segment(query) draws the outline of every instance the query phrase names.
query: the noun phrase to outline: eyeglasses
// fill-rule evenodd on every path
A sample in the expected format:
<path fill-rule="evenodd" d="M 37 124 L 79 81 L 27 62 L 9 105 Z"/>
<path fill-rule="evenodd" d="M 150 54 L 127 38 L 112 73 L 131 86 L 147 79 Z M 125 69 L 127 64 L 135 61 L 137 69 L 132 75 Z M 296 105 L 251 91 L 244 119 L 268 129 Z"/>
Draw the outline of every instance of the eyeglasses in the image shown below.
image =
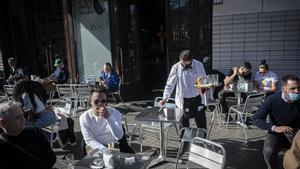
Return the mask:
<path fill-rule="evenodd" d="M 93 102 L 97 105 L 101 103 L 106 103 L 107 100 L 105 99 L 98 100 L 98 99 Z"/>

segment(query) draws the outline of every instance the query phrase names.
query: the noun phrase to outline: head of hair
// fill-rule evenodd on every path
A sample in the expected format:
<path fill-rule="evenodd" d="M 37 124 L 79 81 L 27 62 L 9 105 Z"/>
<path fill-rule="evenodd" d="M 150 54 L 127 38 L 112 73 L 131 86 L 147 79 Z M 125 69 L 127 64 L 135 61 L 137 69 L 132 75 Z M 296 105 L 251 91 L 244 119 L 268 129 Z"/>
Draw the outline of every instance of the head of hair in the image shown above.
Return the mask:
<path fill-rule="evenodd" d="M 103 91 L 105 90 L 96 89 L 92 89 L 91 92 L 91 96 L 95 93 L 104 94 L 106 96 L 105 92 Z"/>
<path fill-rule="evenodd" d="M 259 63 L 259 68 L 262 68 L 266 70 L 269 70 L 268 63 L 267 65 L 266 60 L 262 60 L 260 64 Z"/>
<path fill-rule="evenodd" d="M 11 57 L 11 58 L 8 59 L 8 63 L 16 62 L 16 59 Z"/>
<path fill-rule="evenodd" d="M 179 59 L 185 61 L 192 61 L 193 59 L 191 52 L 191 50 L 183 50 L 180 54 Z"/>
<path fill-rule="evenodd" d="M 103 65 L 105 65 L 110 67 L 111 69 L 112 67 L 112 65 L 108 62 Z"/>
<path fill-rule="evenodd" d="M 244 62 L 242 66 L 245 67 L 245 68 L 250 70 L 252 67 L 250 63 L 248 62 Z"/>
<path fill-rule="evenodd" d="M 20 103 L 13 101 L 8 101 L 6 102 L 0 103 L 0 118 L 6 118 L 8 114 L 8 111 L 11 107 L 16 106 L 20 106 Z"/>
<path fill-rule="evenodd" d="M 286 85 L 289 80 L 291 81 L 295 81 L 299 82 L 300 81 L 298 76 L 291 74 L 287 74 L 289 75 L 284 75 L 286 76 L 282 77 L 281 81 L 281 85 L 284 86 Z"/>
<path fill-rule="evenodd" d="M 45 89 L 42 85 L 41 83 L 27 79 L 21 79 L 15 84 L 13 92 L 13 96 L 16 101 L 22 102 L 22 95 L 25 93 L 27 93 L 29 97 L 34 108 L 36 108 L 36 104 L 34 100 L 34 94 L 45 104 L 48 98 L 48 95 Z"/>

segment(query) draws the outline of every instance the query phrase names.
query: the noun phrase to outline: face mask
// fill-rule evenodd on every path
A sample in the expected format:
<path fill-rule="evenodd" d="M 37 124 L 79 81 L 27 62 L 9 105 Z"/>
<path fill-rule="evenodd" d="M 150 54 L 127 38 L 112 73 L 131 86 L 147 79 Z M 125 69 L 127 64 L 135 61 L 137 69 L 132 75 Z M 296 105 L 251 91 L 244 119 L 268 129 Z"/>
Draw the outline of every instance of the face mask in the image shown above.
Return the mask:
<path fill-rule="evenodd" d="M 289 100 L 293 102 L 299 100 L 300 98 L 300 94 L 294 93 L 288 93 L 288 96 Z"/>
<path fill-rule="evenodd" d="M 192 64 L 193 63 L 184 65 L 182 63 L 182 65 L 184 69 L 185 70 L 190 69 Z"/>

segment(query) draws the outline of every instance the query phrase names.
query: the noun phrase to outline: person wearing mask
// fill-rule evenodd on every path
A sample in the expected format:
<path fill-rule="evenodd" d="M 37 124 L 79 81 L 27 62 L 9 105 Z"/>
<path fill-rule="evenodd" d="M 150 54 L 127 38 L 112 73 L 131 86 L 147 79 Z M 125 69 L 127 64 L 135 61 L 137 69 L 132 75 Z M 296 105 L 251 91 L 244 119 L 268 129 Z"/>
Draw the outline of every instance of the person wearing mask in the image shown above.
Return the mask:
<path fill-rule="evenodd" d="M 261 61 L 261 62 L 259 66 L 259 70 L 260 71 L 256 72 L 254 83 L 255 86 L 258 90 L 266 92 L 268 96 L 269 95 L 275 93 L 276 89 L 276 83 L 278 82 L 278 78 L 276 74 L 273 72 L 269 70 L 269 67 L 265 60 Z"/>
<path fill-rule="evenodd" d="M 120 80 L 119 76 L 112 68 L 112 67 L 110 63 L 105 63 L 103 67 L 103 72 L 102 70 L 99 77 L 101 85 L 105 88 L 104 89 L 105 93 L 115 92 L 119 90 L 119 84 Z"/>
<path fill-rule="evenodd" d="M 221 99 L 221 103 L 223 112 L 226 115 L 225 120 L 226 121 L 228 114 L 229 108 L 228 104 L 226 100 L 227 97 L 235 97 L 235 93 L 231 92 L 227 92 L 225 91 L 229 89 L 233 87 L 231 86 L 236 86 L 240 84 L 244 84 L 245 81 L 250 81 L 252 76 L 251 69 L 252 65 L 248 62 L 244 62 L 243 65 L 242 65 L 238 67 L 234 67 L 231 69 L 229 71 L 224 80 L 224 89 L 221 93 L 220 95 Z M 246 96 L 245 94 L 242 94 L 242 97 L 245 101 Z M 232 120 L 231 116 L 230 118 L 229 116 L 229 120 Z"/>
<path fill-rule="evenodd" d="M 266 98 L 255 114 L 253 118 L 253 124 L 258 127 L 264 130 L 267 130 L 263 149 L 263 153 L 265 161 L 269 169 L 273 169 L 282 168 L 282 164 L 279 164 L 278 157 L 278 153 L 284 148 L 290 148 L 291 144 L 289 140 L 293 140 L 289 136 L 294 132 L 295 134 L 300 127 L 300 82 L 299 78 L 295 75 L 286 75 L 281 79 L 282 90 L 280 93 L 276 93 Z M 266 119 L 269 115 L 269 119 L 267 122 Z"/>
<path fill-rule="evenodd" d="M 180 61 L 173 65 L 166 83 L 163 94 L 163 99 L 159 102 L 162 107 L 167 101 L 170 97 L 176 85 L 175 103 L 177 107 L 181 108 L 185 111 L 182 118 L 180 127 L 189 127 L 189 119 L 194 118 L 198 128 L 207 128 L 206 123 L 205 106 L 201 104 L 202 99 L 197 88 L 193 86 L 196 81 L 197 83 L 197 78 L 206 75 L 203 64 L 193 58 L 190 50 L 183 50 L 180 54 L 179 59 Z"/>
<path fill-rule="evenodd" d="M 10 67 L 9 78 L 8 77 L 7 82 L 8 84 L 12 84 L 12 85 L 16 83 L 16 81 L 22 77 L 23 75 L 24 77 L 24 74 L 23 69 L 18 67 L 17 64 L 17 60 L 14 58 L 9 58 L 8 61 L 8 63 Z"/>
<path fill-rule="evenodd" d="M 51 169 L 56 161 L 56 157 L 48 142 L 41 132 L 41 130 L 36 128 L 25 128 L 25 120 L 22 109 L 19 107 L 21 106 L 18 102 L 8 101 L 10 102 L 0 103 L 0 129 L 2 130 L 0 133 L 0 168 L 18 169 L 22 168 L 39 169 Z"/>
<path fill-rule="evenodd" d="M 53 74 L 52 73 L 49 77 L 49 79 L 58 84 L 62 84 L 67 83 L 68 80 L 67 73 L 64 69 L 64 65 L 62 60 L 60 59 L 56 59 L 55 62 L 54 67 L 56 67 L 56 69 Z"/>

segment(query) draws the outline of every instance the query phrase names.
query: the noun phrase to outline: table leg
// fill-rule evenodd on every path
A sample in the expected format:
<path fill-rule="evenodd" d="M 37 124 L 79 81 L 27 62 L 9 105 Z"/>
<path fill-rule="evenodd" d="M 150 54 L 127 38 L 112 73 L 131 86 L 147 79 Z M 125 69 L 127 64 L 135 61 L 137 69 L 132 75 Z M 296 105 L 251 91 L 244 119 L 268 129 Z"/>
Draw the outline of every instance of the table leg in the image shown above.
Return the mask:
<path fill-rule="evenodd" d="M 150 168 L 156 165 L 161 163 L 162 162 L 171 162 L 175 163 L 176 162 L 176 158 L 168 157 L 166 157 L 164 143 L 165 139 L 164 138 L 164 131 L 163 122 L 160 122 L 160 153 L 159 157 L 151 161 L 151 162 L 148 166 L 147 168 Z M 178 160 L 178 163 L 182 163 L 182 160 Z"/>

